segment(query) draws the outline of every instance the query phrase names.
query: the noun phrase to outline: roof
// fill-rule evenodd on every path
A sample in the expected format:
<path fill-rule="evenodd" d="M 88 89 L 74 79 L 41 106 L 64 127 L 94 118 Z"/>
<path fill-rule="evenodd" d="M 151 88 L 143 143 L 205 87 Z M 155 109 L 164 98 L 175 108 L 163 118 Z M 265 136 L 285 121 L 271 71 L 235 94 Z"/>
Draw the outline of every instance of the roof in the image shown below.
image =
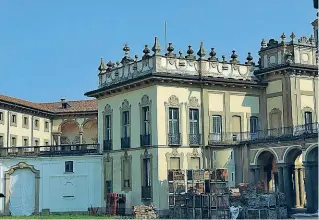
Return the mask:
<path fill-rule="evenodd" d="M 8 96 L 2 95 L 0 93 L 0 101 L 12 104 L 20 105 L 22 107 L 27 107 L 51 113 L 67 113 L 88 112 L 97 111 L 97 101 L 95 100 L 86 100 L 70 101 L 66 101 L 68 105 L 68 107 L 66 108 L 62 108 L 62 106 L 61 102 L 41 103 L 36 103 L 16 98 Z"/>

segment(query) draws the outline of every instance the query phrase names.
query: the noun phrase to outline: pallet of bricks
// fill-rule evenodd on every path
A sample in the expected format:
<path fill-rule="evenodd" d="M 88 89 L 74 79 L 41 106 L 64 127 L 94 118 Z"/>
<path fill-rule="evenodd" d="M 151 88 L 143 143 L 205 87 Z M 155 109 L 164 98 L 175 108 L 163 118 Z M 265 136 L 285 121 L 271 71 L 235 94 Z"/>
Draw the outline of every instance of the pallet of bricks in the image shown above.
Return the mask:
<path fill-rule="evenodd" d="M 169 202 L 168 200 L 169 206 L 169 214 L 170 218 L 177 219 L 185 219 L 187 216 L 186 201 L 186 194 L 185 175 L 185 171 L 183 170 L 168 170 L 168 182 Z"/>

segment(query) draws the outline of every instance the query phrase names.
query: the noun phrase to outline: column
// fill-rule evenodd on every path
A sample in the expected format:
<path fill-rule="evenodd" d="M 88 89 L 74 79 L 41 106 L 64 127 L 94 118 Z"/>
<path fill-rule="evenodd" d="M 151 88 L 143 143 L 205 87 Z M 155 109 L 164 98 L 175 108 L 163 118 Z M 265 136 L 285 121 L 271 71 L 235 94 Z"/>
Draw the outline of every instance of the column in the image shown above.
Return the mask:
<path fill-rule="evenodd" d="M 84 143 L 83 142 L 83 131 L 80 131 L 79 134 L 80 144 Z"/>
<path fill-rule="evenodd" d="M 286 195 L 288 209 L 291 209 L 292 207 L 292 200 L 293 202 L 292 193 L 292 174 L 291 170 L 292 166 L 289 166 L 287 165 L 283 167 L 284 186 L 284 191 Z"/>
<path fill-rule="evenodd" d="M 61 149 L 61 134 L 60 132 L 57 136 L 57 142 L 58 140 L 57 146 L 58 144 L 57 150 L 60 151 Z"/>
<path fill-rule="evenodd" d="M 279 188 L 279 192 L 282 192 L 283 194 L 284 190 L 284 182 L 283 169 L 283 165 L 281 164 L 277 164 L 278 172 L 278 178 L 279 184 L 278 182 Z"/>
<path fill-rule="evenodd" d="M 258 183 L 260 180 L 260 166 L 258 165 L 251 165 L 251 169 L 253 174 L 253 181 L 254 183 Z"/>
<path fill-rule="evenodd" d="M 298 168 L 299 174 L 299 179 L 300 183 L 299 181 L 300 187 L 300 192 L 301 196 L 300 194 L 301 200 L 301 207 L 304 207 L 305 203 L 305 192 L 304 179 L 303 168 L 299 169 Z"/>
<path fill-rule="evenodd" d="M 295 166 L 294 173 L 295 173 L 294 177 L 295 193 L 295 206 L 296 208 L 300 208 L 300 195 L 299 180 L 299 171 L 297 170 L 300 170 L 296 167 Z"/>
<path fill-rule="evenodd" d="M 311 162 L 304 162 L 305 172 L 305 179 L 306 189 L 307 207 L 307 212 L 312 212 L 313 201 L 312 197 L 313 193 L 312 184 L 312 175 L 311 177 L 312 171 L 312 166 Z"/>

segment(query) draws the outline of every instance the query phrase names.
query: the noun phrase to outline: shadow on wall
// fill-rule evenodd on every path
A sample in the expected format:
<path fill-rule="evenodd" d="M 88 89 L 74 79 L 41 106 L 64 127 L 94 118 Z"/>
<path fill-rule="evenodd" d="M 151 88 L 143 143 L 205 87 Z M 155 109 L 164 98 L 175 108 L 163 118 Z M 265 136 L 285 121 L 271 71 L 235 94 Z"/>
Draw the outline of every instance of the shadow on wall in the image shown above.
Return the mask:
<path fill-rule="evenodd" d="M 159 206 L 163 208 L 159 209 L 158 210 L 161 216 L 167 216 L 167 218 L 169 214 L 168 209 L 169 211 L 168 198 L 168 181 L 166 180 L 162 180 L 164 181 L 159 181 Z M 158 208 L 157 206 L 156 208 Z"/>

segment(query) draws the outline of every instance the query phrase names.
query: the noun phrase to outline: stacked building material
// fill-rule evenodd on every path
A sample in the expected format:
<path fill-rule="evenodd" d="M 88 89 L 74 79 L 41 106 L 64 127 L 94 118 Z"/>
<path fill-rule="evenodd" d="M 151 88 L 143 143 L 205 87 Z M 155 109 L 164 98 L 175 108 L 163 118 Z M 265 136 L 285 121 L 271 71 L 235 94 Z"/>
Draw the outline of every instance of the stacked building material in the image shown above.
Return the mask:
<path fill-rule="evenodd" d="M 173 179 L 174 174 L 171 172 L 169 180 L 169 196 L 170 218 L 177 219 L 229 219 L 229 190 L 227 180 L 227 170 L 223 169 L 221 171 L 203 170 L 187 170 L 186 175 L 186 189 L 184 190 L 184 194 L 176 192 L 176 187 L 174 187 L 177 181 Z M 180 197 L 180 201 L 176 199 Z"/>
<path fill-rule="evenodd" d="M 157 219 L 158 217 L 158 215 L 154 206 L 146 206 L 140 205 L 142 206 L 133 206 L 132 208 L 133 214 L 133 218 L 136 219 Z"/>
<path fill-rule="evenodd" d="M 237 196 L 230 196 L 230 204 L 236 207 L 240 206 L 243 208 L 240 214 L 241 218 L 252 219 L 260 218 L 265 219 L 287 219 L 287 211 L 285 193 L 264 193 L 262 185 L 246 184 L 239 184 L 240 198 Z"/>

